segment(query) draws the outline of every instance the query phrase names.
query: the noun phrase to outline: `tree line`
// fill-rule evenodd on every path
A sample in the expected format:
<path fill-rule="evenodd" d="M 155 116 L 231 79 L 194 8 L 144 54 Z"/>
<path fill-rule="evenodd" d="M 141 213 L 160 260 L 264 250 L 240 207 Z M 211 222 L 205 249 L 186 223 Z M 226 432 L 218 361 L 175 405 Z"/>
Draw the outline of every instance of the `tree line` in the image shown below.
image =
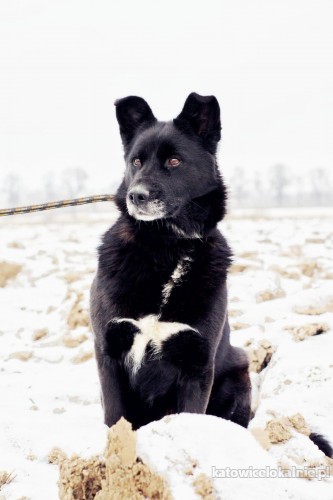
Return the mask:
<path fill-rule="evenodd" d="M 229 200 L 234 207 L 247 208 L 272 207 L 333 206 L 333 174 L 326 169 L 318 167 L 302 172 L 296 172 L 282 164 L 275 164 L 264 172 L 259 170 L 249 171 L 244 167 L 237 166 L 225 176 L 229 194 Z M 47 172 L 38 180 L 33 188 L 27 188 L 19 175 L 12 173 L 5 177 L 0 190 L 1 204 L 8 207 L 72 198 L 94 194 L 114 193 L 118 186 L 118 182 L 101 185 L 100 190 L 97 186 L 93 192 L 90 186 L 88 173 L 81 167 L 71 167 L 58 172 Z M 100 205 L 95 205 L 94 209 L 99 210 L 104 208 Z"/>

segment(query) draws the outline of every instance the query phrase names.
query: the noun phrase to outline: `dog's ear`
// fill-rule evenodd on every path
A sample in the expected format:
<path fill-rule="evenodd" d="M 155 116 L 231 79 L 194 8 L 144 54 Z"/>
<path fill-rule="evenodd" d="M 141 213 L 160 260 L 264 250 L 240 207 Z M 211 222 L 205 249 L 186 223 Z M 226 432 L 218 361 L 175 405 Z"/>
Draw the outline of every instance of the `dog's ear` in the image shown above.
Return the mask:
<path fill-rule="evenodd" d="M 119 124 L 120 132 L 124 147 L 130 143 L 139 127 L 145 123 L 148 125 L 154 123 L 156 120 L 148 104 L 143 98 L 135 96 L 130 96 L 115 101 L 116 111 L 116 116 Z"/>
<path fill-rule="evenodd" d="M 174 121 L 175 126 L 183 132 L 194 133 L 202 139 L 204 145 L 211 153 L 215 154 L 217 148 L 217 144 L 221 137 L 221 132 L 220 109 L 217 99 L 213 96 L 202 96 L 196 93 L 191 93 L 186 100 L 182 111 Z"/>

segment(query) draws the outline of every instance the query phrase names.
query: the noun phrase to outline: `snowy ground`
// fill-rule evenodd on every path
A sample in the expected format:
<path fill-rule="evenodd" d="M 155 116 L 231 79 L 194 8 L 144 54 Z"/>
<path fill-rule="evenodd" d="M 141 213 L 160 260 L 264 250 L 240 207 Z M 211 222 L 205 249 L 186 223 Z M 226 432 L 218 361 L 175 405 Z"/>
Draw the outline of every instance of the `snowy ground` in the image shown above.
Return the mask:
<path fill-rule="evenodd" d="M 140 456 L 167 479 L 175 499 L 200 498 L 193 487 L 193 478 L 203 472 L 212 479 L 214 497 L 229 500 L 236 498 L 280 498 L 333 500 L 333 479 L 230 479 L 212 478 L 212 468 L 282 467 L 286 470 L 296 467 L 306 472 L 313 467 L 322 474 L 331 463 L 308 438 L 309 431 L 323 433 L 333 444 L 333 212 L 309 213 L 291 212 L 273 213 L 263 218 L 255 214 L 243 213 L 224 222 L 221 227 L 235 251 L 235 260 L 229 276 L 229 305 L 233 344 L 246 347 L 251 360 L 255 415 L 250 425 L 250 432 L 212 417 L 181 416 L 147 426 L 138 432 L 138 451 Z M 48 456 L 53 447 L 59 447 L 69 454 L 76 452 L 84 456 L 103 451 L 106 440 L 106 429 L 102 423 L 98 383 L 87 313 L 89 289 L 96 267 L 96 249 L 100 237 L 112 220 L 112 216 L 81 218 L 71 222 L 53 219 L 44 224 L 36 214 L 1 220 L 0 235 L 0 297 L 1 309 L 0 332 L 0 471 L 14 472 L 14 480 L 0 489 L 0 498 L 12 499 L 27 498 L 45 500 L 58 498 L 58 466 L 49 463 Z M 185 471 L 188 460 L 192 465 L 192 471 Z"/>

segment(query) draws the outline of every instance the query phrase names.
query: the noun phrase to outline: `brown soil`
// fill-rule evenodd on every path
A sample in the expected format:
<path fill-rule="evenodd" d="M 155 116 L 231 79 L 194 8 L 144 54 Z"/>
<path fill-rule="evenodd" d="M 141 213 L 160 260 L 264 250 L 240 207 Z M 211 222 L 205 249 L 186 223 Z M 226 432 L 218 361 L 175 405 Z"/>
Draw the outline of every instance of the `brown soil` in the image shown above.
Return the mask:
<path fill-rule="evenodd" d="M 15 278 L 20 271 L 21 271 L 22 267 L 21 265 L 4 261 L 0 261 L 0 287 L 5 287 L 8 281 Z"/>
<path fill-rule="evenodd" d="M 49 333 L 47 328 L 43 328 L 41 329 L 35 330 L 32 336 L 32 340 L 34 341 L 38 341 L 47 336 L 48 334 Z"/>
<path fill-rule="evenodd" d="M 256 302 L 258 303 L 266 301 L 274 300 L 275 299 L 284 297 L 286 295 L 284 290 L 281 288 L 275 288 L 277 289 L 269 290 L 264 290 L 256 294 Z"/>
<path fill-rule="evenodd" d="M 272 345 L 268 340 L 262 339 L 264 340 L 259 341 L 256 346 L 252 347 L 250 342 L 246 345 L 250 347 L 247 351 L 249 357 L 250 367 L 250 371 L 256 372 L 258 373 L 264 369 L 270 361 L 273 353 L 274 353 L 275 349 Z"/>
<path fill-rule="evenodd" d="M 68 316 L 67 322 L 70 329 L 74 329 L 78 327 L 83 326 L 87 327 L 90 324 L 88 311 L 83 307 L 81 303 L 83 298 L 83 294 L 79 293 L 78 292 L 76 300 Z"/>
<path fill-rule="evenodd" d="M 171 496 L 162 478 L 155 473 L 136 456 L 136 433 L 132 431 L 131 426 L 123 417 L 109 431 L 107 446 L 103 458 L 95 456 L 87 460 L 76 456 L 68 458 L 58 449 L 52 450 L 49 460 L 60 465 L 59 494 L 61 500 L 107 500 L 111 499 L 116 500 L 130 499 L 137 500 L 143 500 L 147 498 L 157 500 L 171 500 Z"/>
<path fill-rule="evenodd" d="M 292 428 L 299 432 L 308 436 L 310 433 L 310 429 L 306 423 L 304 417 L 298 413 L 289 417 L 277 418 L 269 421 L 266 425 L 265 431 L 270 442 L 270 443 L 274 444 L 284 442 L 288 440 L 292 437 Z"/>
<path fill-rule="evenodd" d="M 330 329 L 326 323 L 310 323 L 302 326 L 291 326 L 286 328 L 293 336 L 296 341 L 302 341 L 309 337 L 323 333 L 328 331 Z"/>
<path fill-rule="evenodd" d="M 15 479 L 15 475 L 13 472 L 9 473 L 5 471 L 0 471 L 0 492 L 1 490 L 1 489 L 4 485 L 9 484 Z"/>
<path fill-rule="evenodd" d="M 195 491 L 202 499 L 207 500 L 213 500 L 217 497 L 214 494 L 213 486 L 211 478 L 209 478 L 206 474 L 202 473 L 197 476 L 197 477 L 193 482 L 194 488 L 195 486 Z"/>

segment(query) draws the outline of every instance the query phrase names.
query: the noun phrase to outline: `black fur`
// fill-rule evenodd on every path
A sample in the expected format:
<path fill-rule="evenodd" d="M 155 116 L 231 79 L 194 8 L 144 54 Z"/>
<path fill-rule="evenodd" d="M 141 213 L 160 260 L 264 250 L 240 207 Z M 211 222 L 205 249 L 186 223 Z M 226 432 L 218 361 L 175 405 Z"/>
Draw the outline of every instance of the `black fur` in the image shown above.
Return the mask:
<path fill-rule="evenodd" d="M 333 449 L 329 442 L 327 441 L 325 437 L 319 434 L 315 433 L 310 433 L 309 437 L 313 442 L 313 443 L 317 445 L 320 450 L 327 456 L 331 458 L 333 458 Z"/>
<path fill-rule="evenodd" d="M 117 116 L 125 152 L 126 172 L 115 198 L 121 214 L 116 223 L 107 231 L 99 248 L 98 270 L 91 289 L 91 319 L 95 336 L 95 348 L 102 391 L 102 397 L 106 424 L 111 426 L 123 415 L 137 428 L 170 413 L 183 412 L 208 413 L 230 419 L 246 427 L 250 417 L 250 386 L 247 357 L 243 351 L 230 345 L 227 312 L 226 276 L 231 259 L 231 252 L 226 241 L 216 227 L 225 214 L 226 190 L 219 172 L 215 155 L 221 132 L 219 104 L 214 96 L 203 97 L 193 93 L 188 97 L 181 113 L 173 122 L 158 122 L 147 103 L 141 98 L 133 96 L 116 101 Z M 137 324 L 144 318 L 152 315 L 157 318 L 163 331 L 167 333 L 170 326 L 178 329 L 162 340 L 158 352 L 147 328 Z M 148 338 L 142 363 L 135 372 L 129 361 L 133 343 L 142 341 Z M 183 274 L 180 279 L 175 270 L 179 268 Z"/>

